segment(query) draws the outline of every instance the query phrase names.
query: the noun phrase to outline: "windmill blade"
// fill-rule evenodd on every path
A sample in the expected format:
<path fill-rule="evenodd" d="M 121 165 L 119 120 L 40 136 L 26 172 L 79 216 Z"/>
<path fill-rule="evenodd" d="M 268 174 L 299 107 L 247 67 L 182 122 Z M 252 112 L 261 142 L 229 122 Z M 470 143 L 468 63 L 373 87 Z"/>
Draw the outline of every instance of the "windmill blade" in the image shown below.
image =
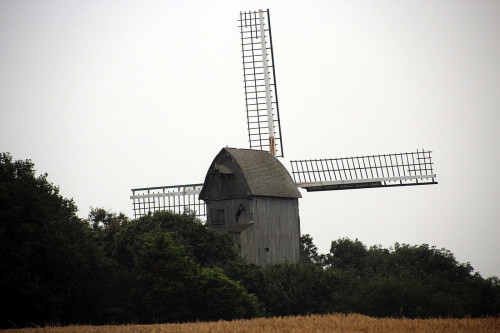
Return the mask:
<path fill-rule="evenodd" d="M 308 191 L 320 191 L 395 186 L 418 185 L 437 184 L 433 170 L 433 165 L 431 157 L 431 151 L 418 150 L 415 152 L 377 155 L 330 159 L 300 160 L 291 161 L 293 178 L 297 186 L 304 188 Z"/>
<path fill-rule="evenodd" d="M 133 203 L 134 218 L 138 218 L 159 211 L 170 211 L 178 214 L 194 212 L 197 217 L 206 217 L 206 210 L 205 203 L 197 197 L 201 191 L 203 184 L 187 184 L 185 185 L 180 185 L 140 188 L 132 189 L 132 196 L 129 196 Z"/>
<path fill-rule="evenodd" d="M 240 12 L 239 26 L 241 35 L 241 40 L 247 120 L 250 149 L 265 150 L 269 151 L 275 156 L 280 157 L 284 156 L 282 143 L 277 91 L 270 21 L 269 10 Z"/>

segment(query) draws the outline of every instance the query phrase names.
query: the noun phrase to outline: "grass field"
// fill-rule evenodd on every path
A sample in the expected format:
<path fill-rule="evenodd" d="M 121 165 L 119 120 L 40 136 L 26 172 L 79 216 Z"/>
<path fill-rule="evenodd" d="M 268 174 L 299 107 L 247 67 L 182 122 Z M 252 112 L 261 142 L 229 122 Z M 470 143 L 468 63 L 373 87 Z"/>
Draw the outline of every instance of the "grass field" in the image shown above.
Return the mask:
<path fill-rule="evenodd" d="M 350 315 L 334 314 L 325 316 L 318 315 L 291 317 L 263 318 L 248 320 L 244 320 L 209 322 L 174 324 L 135 325 L 96 326 L 39 327 L 22 329 L 10 329 L 2 332 L 33 333 L 38 332 L 57 333 L 64 333 L 71 332 L 82 333 L 86 332 L 93 333 L 116 333 L 120 332 L 143 333 L 172 332 L 176 333 L 193 332 L 500 332 L 500 318 L 458 319 L 405 319 L 375 318 L 354 314 Z"/>

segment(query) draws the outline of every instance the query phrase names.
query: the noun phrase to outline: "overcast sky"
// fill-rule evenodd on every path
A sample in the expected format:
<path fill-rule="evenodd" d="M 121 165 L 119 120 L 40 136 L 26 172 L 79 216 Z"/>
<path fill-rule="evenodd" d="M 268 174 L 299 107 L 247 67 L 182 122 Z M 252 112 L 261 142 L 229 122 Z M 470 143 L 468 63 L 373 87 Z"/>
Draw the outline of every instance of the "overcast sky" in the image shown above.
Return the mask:
<path fill-rule="evenodd" d="M 39 173 L 49 172 L 49 180 L 60 187 L 63 196 L 75 199 L 81 217 L 86 217 L 91 207 L 101 207 L 132 216 L 131 188 L 203 182 L 208 166 L 222 147 L 248 148 L 238 19 L 240 11 L 270 9 L 283 141 L 285 158 L 280 160 L 289 169 L 291 159 L 328 158 L 413 151 L 424 148 L 432 150 L 438 185 L 307 193 L 299 200 L 302 233 L 309 233 L 322 253 L 329 251 L 331 241 L 343 237 L 360 240 L 366 245 L 393 246 L 395 242 L 433 245 L 451 250 L 459 262 L 468 262 L 485 277 L 500 274 L 500 1 L 243 1 L 0 1 L 0 151 L 10 152 L 14 159 L 32 159 Z"/>

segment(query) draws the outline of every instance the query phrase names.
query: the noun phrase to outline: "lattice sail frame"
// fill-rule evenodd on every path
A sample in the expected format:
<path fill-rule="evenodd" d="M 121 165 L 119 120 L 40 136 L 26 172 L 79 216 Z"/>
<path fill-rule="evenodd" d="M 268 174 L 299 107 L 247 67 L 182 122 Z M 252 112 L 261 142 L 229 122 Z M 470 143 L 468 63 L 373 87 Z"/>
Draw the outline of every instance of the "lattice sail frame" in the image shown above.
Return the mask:
<path fill-rule="evenodd" d="M 318 191 L 378 187 L 436 184 L 431 157 L 431 151 L 415 151 L 417 152 L 330 159 L 291 160 L 292 174 L 296 186 L 304 188 L 308 191 Z M 272 43 L 269 10 L 264 11 L 240 12 L 240 25 L 248 128 L 250 145 L 250 149 L 267 150 L 279 157 L 284 157 L 282 144 L 273 50 Z M 198 196 L 204 184 L 189 184 L 183 185 L 164 186 L 132 189 L 132 195 L 134 219 L 154 212 L 167 210 L 176 213 L 193 213 L 202 218 L 207 216 L 205 203 Z M 274 145 L 272 137 L 270 133 L 274 135 Z"/>
<path fill-rule="evenodd" d="M 272 41 L 269 9 L 256 11 L 240 12 L 239 26 L 241 35 L 241 43 L 243 63 L 244 80 L 247 121 L 250 149 L 265 150 L 269 151 L 275 156 L 280 157 L 284 156 L 280 123 L 277 88 Z"/>
<path fill-rule="evenodd" d="M 297 160 L 291 161 L 292 175 L 297 186 L 304 188 L 308 191 L 317 191 L 351 189 L 359 188 L 416 185 L 437 184 L 431 157 L 431 151 L 418 150 L 415 152 L 377 155 L 343 158 L 329 159 Z"/>
<path fill-rule="evenodd" d="M 153 187 L 132 189 L 132 196 L 129 197 L 133 202 L 133 206 L 134 218 L 139 218 L 145 215 L 151 214 L 157 211 L 170 211 L 177 214 L 190 213 L 194 213 L 198 218 L 206 217 L 206 207 L 204 202 L 200 200 L 198 196 L 201 191 L 203 184 L 187 184 L 185 185 L 180 185 Z"/>

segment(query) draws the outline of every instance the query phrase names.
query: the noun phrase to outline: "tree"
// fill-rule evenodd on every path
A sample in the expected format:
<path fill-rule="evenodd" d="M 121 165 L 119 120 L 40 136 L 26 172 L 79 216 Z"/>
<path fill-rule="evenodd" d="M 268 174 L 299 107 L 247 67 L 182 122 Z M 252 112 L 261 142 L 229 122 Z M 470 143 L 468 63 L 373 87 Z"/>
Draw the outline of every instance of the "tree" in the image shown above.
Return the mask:
<path fill-rule="evenodd" d="M 93 286 L 92 273 L 100 263 L 100 257 L 92 238 L 88 224 L 78 218 L 76 214 L 77 208 L 72 199 L 66 199 L 59 194 L 59 188 L 48 182 L 46 174 L 36 177 L 33 163 L 29 160 L 13 161 L 9 153 L 1 153 L 0 158 L 0 291 L 2 297 L 0 313 L 2 327 L 23 326 L 29 323 L 42 324 L 46 322 L 63 322 L 78 317 L 80 321 L 89 318 L 92 307 Z"/>
<path fill-rule="evenodd" d="M 13 161 L 10 154 L 2 153 L 0 160 L 0 327 L 25 326 L 29 324 L 64 323 L 92 323 L 96 324 L 140 322 L 144 323 L 245 318 L 258 315 L 275 316 L 338 312 L 383 316 L 427 317 L 448 316 L 452 317 L 498 315 L 500 308 L 500 281 L 495 277 L 484 279 L 467 263 L 458 263 L 451 252 L 424 244 L 413 246 L 395 243 L 394 248 L 386 249 L 379 246 L 366 247 L 361 241 L 344 238 L 333 241 L 328 255 L 319 254 L 311 236 L 301 236 L 301 262 L 260 267 L 246 262 L 239 256 L 230 236 L 210 229 L 193 215 L 162 212 L 130 221 L 125 215 L 112 213 L 100 208 L 91 209 L 88 220 L 77 218 L 74 201 L 59 195 L 59 188 L 48 182 L 46 173 L 37 177 L 32 161 Z"/>
<path fill-rule="evenodd" d="M 140 322 L 148 323 L 155 322 L 176 322 L 194 320 L 191 311 L 191 304 L 196 295 L 196 290 L 195 286 L 199 277 L 199 267 L 191 260 L 187 258 L 182 247 L 175 246 L 169 234 L 165 232 L 154 231 L 142 235 L 140 244 L 132 266 L 132 271 L 136 279 L 133 290 L 128 291 L 133 294 L 135 312 L 138 316 Z"/>
<path fill-rule="evenodd" d="M 132 221 L 112 222 L 117 218 L 116 214 L 94 210 L 90 217 L 93 225 L 97 223 L 100 227 L 93 230 L 100 235 L 108 235 L 108 228 L 115 230 L 112 237 L 95 237 L 102 241 L 100 245 L 114 265 L 110 271 L 109 280 L 106 281 L 107 291 L 101 298 L 105 301 L 100 308 L 101 318 L 111 318 L 116 322 L 128 322 L 133 321 L 143 323 L 228 319 L 250 317 L 257 313 L 258 305 L 255 296 L 250 294 L 238 283 L 227 277 L 216 265 L 229 263 L 237 257 L 234 247 L 229 236 L 210 230 L 192 215 L 180 215 L 167 212 L 161 212 Z"/>
<path fill-rule="evenodd" d="M 366 246 L 362 242 L 357 239 L 353 241 L 348 238 L 344 238 L 332 241 L 330 251 L 327 255 L 325 261 L 326 264 L 331 267 L 343 270 L 351 270 L 363 275 L 366 265 L 366 260 L 368 256 L 368 252 Z"/>
<path fill-rule="evenodd" d="M 228 278 L 220 268 L 201 268 L 197 293 L 195 299 L 198 306 L 196 319 L 203 320 L 209 320 L 220 319 L 229 320 L 241 318 L 249 318 L 254 317 L 259 314 L 257 297 L 249 292 L 238 283 Z"/>
<path fill-rule="evenodd" d="M 304 315 L 310 313 L 324 313 L 329 296 L 329 289 L 334 285 L 329 283 L 325 280 L 327 277 L 320 266 L 303 263 L 292 264 L 290 263 L 285 263 L 268 266 L 264 270 L 265 285 L 262 291 L 258 296 L 262 299 L 267 316 Z"/>
<path fill-rule="evenodd" d="M 313 242 L 313 238 L 309 234 L 305 234 L 300 236 L 300 261 L 304 263 L 309 263 L 323 265 L 325 260 L 324 255 L 318 254 L 318 250 L 317 246 Z"/>
<path fill-rule="evenodd" d="M 158 228 L 169 232 L 176 245 L 183 246 L 187 254 L 194 260 L 203 267 L 219 267 L 224 265 L 229 262 L 236 260 L 239 256 L 232 238 L 226 233 L 221 233 L 210 229 L 192 214 L 175 214 L 169 211 L 158 212 L 151 216 L 147 216 L 143 217 L 144 223 L 150 223 Z"/>

